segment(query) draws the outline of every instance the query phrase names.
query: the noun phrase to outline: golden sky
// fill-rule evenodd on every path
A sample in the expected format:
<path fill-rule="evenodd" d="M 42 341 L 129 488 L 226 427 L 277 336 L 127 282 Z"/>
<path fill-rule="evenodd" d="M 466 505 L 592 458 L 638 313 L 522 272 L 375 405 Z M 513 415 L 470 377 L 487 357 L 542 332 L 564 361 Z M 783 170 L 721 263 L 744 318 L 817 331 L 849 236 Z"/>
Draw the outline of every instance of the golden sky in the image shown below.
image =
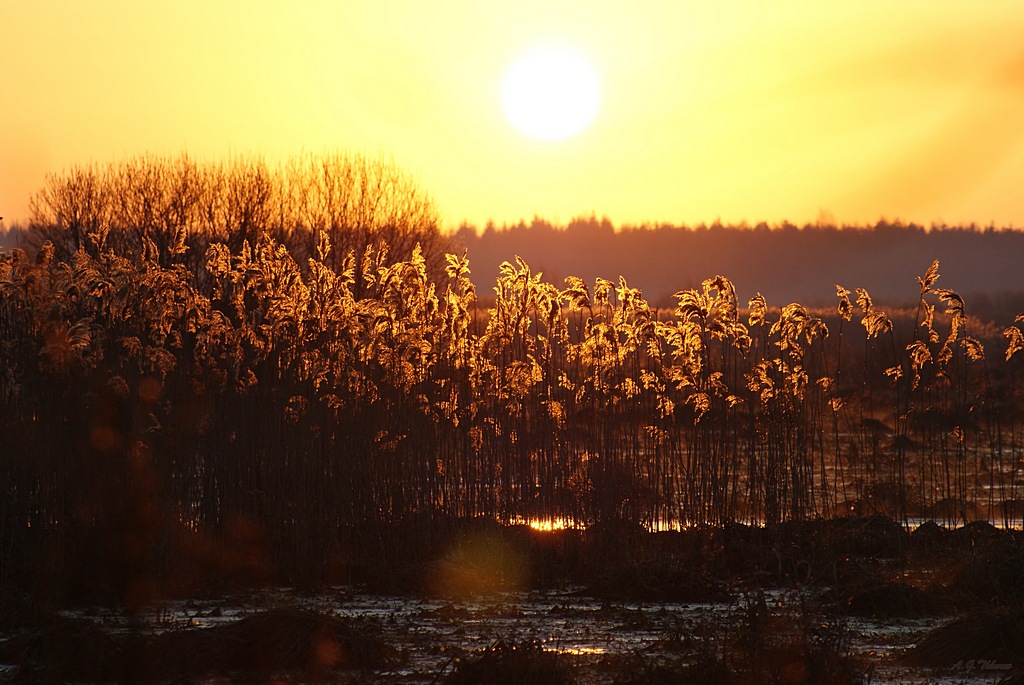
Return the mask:
<path fill-rule="evenodd" d="M 48 173 L 91 162 L 105 163 L 148 153 L 216 160 L 237 154 L 261 155 L 269 162 L 297 153 L 340 150 L 392 157 L 434 198 L 445 225 L 515 222 L 538 215 L 559 223 L 593 212 L 616 223 L 807 222 L 829 215 L 842 223 L 872 223 L 881 217 L 924 223 L 1024 225 L 1024 7 L 1020 0 L 903 0 L 836 2 L 817 0 L 636 0 L 629 2 L 534 0 L 385 0 L 307 1 L 8 0 L 0 4 L 0 208 L 8 225 L 27 216 L 27 201 Z M 602 106 L 592 124 L 575 137 L 553 143 L 526 138 L 508 123 L 499 103 L 502 74 L 529 43 L 554 37 L 578 48 L 599 74 Z"/>

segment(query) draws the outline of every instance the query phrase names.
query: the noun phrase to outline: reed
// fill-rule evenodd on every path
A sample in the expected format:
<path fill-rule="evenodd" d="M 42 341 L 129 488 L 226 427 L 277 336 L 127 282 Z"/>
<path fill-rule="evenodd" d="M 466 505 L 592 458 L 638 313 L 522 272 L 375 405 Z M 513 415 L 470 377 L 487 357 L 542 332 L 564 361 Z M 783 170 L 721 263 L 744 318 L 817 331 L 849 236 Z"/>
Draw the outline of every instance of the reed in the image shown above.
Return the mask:
<path fill-rule="evenodd" d="M 309 584 L 369 550 L 420 550 L 453 520 L 474 518 L 614 529 L 720 525 L 733 521 L 765 523 L 880 511 L 905 523 L 921 516 L 954 522 L 1011 511 L 1021 492 L 1020 316 L 1002 331 L 971 318 L 957 292 L 937 287 L 937 262 L 920 278 L 917 311 L 886 313 L 861 289 L 837 288 L 838 310 L 823 313 L 794 302 L 774 309 L 759 295 L 741 311 L 733 282 L 720 275 L 677 293 L 673 312 L 656 311 L 627 281 L 567 279 L 561 289 L 520 259 L 501 265 L 492 306 L 482 312 L 470 279 L 470 256 L 444 253 L 429 204 L 400 173 L 363 158 L 309 158 L 278 169 L 244 160 L 210 168 L 190 160 L 146 158 L 119 167 L 78 169 L 51 180 L 35 199 L 37 256 L 16 249 L 0 254 L 0 417 L 6 433 L 0 467 L 8 493 L 0 506 L 1 580 L 26 581 L 41 568 L 68 583 L 76 564 L 97 562 L 91 583 L 123 597 L 146 593 L 137 578 L 254 576 L 272 569 Z M 863 338 L 848 331 L 858 308 Z"/>

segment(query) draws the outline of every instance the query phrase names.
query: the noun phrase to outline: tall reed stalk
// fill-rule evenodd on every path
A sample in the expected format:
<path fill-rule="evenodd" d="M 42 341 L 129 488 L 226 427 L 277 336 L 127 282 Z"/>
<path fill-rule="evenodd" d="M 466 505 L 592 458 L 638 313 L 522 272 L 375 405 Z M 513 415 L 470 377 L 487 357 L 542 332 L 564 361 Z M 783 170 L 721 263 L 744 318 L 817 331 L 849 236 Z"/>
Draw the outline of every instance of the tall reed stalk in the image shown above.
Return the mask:
<path fill-rule="evenodd" d="M 936 288 L 937 262 L 922 277 L 916 314 L 888 314 L 862 289 L 855 290 L 863 341 L 843 329 L 854 314 L 849 291 L 838 287 L 838 312 L 819 312 L 793 302 L 775 310 L 758 294 L 741 313 L 734 284 L 720 275 L 677 293 L 672 313 L 657 312 L 625 279 L 587 283 L 573 276 L 558 288 L 520 258 L 502 265 L 488 311 L 479 311 L 468 257 L 391 244 L 388 236 L 428 221 L 415 200 L 404 229 L 344 203 L 379 196 L 391 177 L 329 159 L 275 172 L 261 165 L 205 169 L 189 161 L 145 161 L 120 169 L 85 169 L 53 182 L 37 200 L 42 241 L 35 260 L 19 249 L 0 254 L 0 421 L 6 433 L 0 467 L 7 494 L 0 505 L 1 580 L 27 579 L 42 567 L 68 581 L 75 566 L 102 559 L 99 581 L 127 596 L 143 591 L 133 579 L 141 574 L 259 573 L 273 567 L 309 583 L 327 573 L 330 560 L 361 553 L 396 553 L 395 529 L 416 531 L 400 541 L 407 546 L 456 519 L 653 528 L 778 521 L 879 512 L 906 522 L 927 517 L 951 523 L 1001 513 L 1010 523 L 1021 491 L 1021 398 L 1017 378 L 1024 333 L 1011 324 L 1005 355 L 985 355 L 983 344 L 996 345 L 953 290 Z"/>

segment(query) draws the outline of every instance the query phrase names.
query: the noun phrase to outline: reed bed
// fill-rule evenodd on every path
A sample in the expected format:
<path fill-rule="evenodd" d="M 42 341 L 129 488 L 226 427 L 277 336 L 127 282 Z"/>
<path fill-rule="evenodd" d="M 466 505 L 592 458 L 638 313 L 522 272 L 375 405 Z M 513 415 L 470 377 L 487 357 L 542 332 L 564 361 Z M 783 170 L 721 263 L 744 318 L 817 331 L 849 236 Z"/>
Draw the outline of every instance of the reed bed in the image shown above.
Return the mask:
<path fill-rule="evenodd" d="M 834 311 L 771 305 L 760 296 L 741 304 L 729 279 L 718 275 L 677 294 L 674 312 L 656 311 L 625 279 L 550 283 L 519 259 L 501 265 L 492 306 L 482 307 L 470 279 L 469 256 L 446 253 L 426 200 L 390 168 L 358 158 L 304 158 L 276 172 L 252 162 L 209 168 L 184 160 L 143 160 L 121 168 L 80 170 L 53 179 L 35 201 L 38 254 L 16 249 L 0 254 L 0 420 L 3 426 L 0 581 L 74 576 L 85 564 L 122 598 L 143 602 L 155 589 L 137 579 L 169 576 L 186 588 L 202 579 L 283 573 L 296 580 L 321 580 L 363 550 L 414 546 L 460 518 L 590 527 L 637 525 L 652 529 L 813 519 L 878 512 L 905 523 L 922 517 L 953 524 L 984 517 L 1019 525 L 1024 447 L 1020 370 L 1024 314 L 998 328 L 972 318 L 958 293 L 940 287 L 937 261 L 920 278 L 917 310 L 885 313 L 864 290 L 839 287 Z"/>

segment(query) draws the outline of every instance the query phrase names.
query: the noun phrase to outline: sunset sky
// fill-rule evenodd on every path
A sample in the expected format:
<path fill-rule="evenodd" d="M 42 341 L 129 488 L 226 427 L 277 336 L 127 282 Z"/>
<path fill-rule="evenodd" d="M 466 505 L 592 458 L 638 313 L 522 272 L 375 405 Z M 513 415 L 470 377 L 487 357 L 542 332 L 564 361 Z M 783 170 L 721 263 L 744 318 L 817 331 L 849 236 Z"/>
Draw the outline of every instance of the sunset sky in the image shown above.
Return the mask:
<path fill-rule="evenodd" d="M 924 223 L 1024 224 L 1024 1 L 898 0 L 827 3 L 817 0 L 653 1 L 350 0 L 342 2 L 71 0 L 7 0 L 0 4 L 0 208 L 8 226 L 27 217 L 27 201 L 48 173 L 91 162 L 103 164 L 147 153 L 215 160 L 238 154 L 263 156 L 269 163 L 296 153 L 340 150 L 392 157 L 433 197 L 446 227 L 544 217 L 558 224 L 592 212 L 617 224 L 788 221 L 800 223 L 831 217 L 841 223 L 872 223 L 881 217 Z M 503 73 L 528 46 L 546 41 L 565 45 L 592 66 L 600 86 L 600 106 L 592 123 L 577 135 L 556 142 L 529 138 L 511 125 L 501 107 Z"/>

